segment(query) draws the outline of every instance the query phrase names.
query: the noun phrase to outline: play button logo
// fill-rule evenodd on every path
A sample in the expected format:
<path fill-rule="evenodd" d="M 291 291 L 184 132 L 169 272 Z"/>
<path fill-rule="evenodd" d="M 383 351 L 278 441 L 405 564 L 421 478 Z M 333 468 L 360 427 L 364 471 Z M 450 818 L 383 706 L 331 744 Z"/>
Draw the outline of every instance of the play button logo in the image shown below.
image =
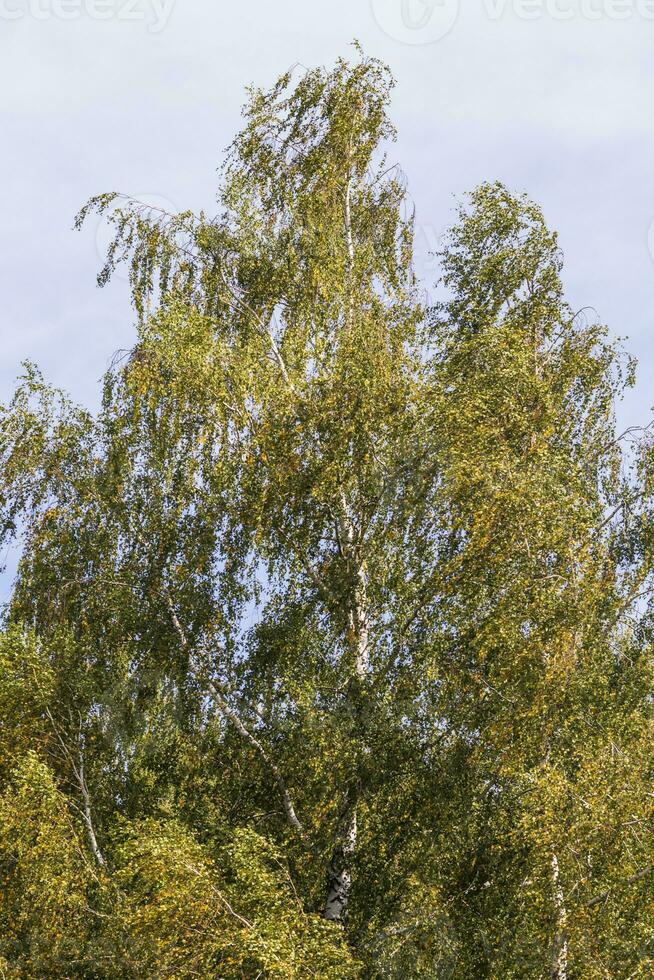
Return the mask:
<path fill-rule="evenodd" d="M 373 15 L 379 26 L 388 36 L 403 43 L 417 45 L 432 43 L 439 40 L 449 33 L 455 24 L 459 10 L 459 0 L 371 0 Z"/>

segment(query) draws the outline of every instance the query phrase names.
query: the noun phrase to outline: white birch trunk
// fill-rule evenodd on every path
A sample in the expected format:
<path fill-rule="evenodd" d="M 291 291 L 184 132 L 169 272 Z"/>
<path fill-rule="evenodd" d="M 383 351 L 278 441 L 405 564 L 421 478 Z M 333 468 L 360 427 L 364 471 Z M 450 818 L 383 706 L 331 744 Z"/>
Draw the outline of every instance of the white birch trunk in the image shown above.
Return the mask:
<path fill-rule="evenodd" d="M 347 611 L 347 643 L 349 656 L 348 669 L 352 671 L 347 689 L 354 719 L 355 735 L 360 723 L 362 690 L 369 671 L 369 647 L 370 637 L 367 575 L 359 549 L 356 530 L 345 493 L 341 493 L 340 502 L 341 508 L 339 536 L 343 544 L 343 557 L 348 577 L 352 574 L 353 584 Z M 346 921 L 352 881 L 352 868 L 358 837 L 357 812 L 360 793 L 360 778 L 357 772 L 348 786 L 339 818 L 332 855 L 327 870 L 327 887 L 324 916 L 327 920 L 341 924 Z M 355 310 L 355 290 L 354 285 L 355 249 L 352 222 L 352 186 L 351 163 L 352 152 L 350 148 L 347 164 L 348 171 L 344 203 L 344 229 L 347 253 L 346 258 L 347 277 L 346 286 L 346 321 L 349 330 L 353 329 Z"/>
<path fill-rule="evenodd" d="M 352 672 L 348 692 L 355 721 L 355 736 L 360 721 L 362 689 L 369 671 L 369 617 L 366 570 L 363 563 L 357 555 L 357 545 L 354 527 L 347 511 L 346 501 L 342 499 L 343 515 L 341 525 L 341 535 L 346 547 L 345 558 L 350 570 L 354 571 L 353 593 L 347 613 L 348 643 L 350 658 L 349 668 Z M 352 881 L 352 868 L 358 837 L 357 812 L 360 787 L 358 772 L 347 790 L 339 819 L 334 847 L 327 870 L 327 890 L 324 912 L 324 916 L 327 920 L 342 924 L 346 921 Z"/>
<path fill-rule="evenodd" d="M 551 867 L 554 903 L 556 915 L 556 932 L 553 947 L 552 957 L 551 980 L 567 980 L 568 951 L 567 936 L 567 913 L 564 894 L 560 879 L 560 872 L 558 858 L 554 853 L 551 862 Z"/>
<path fill-rule="evenodd" d="M 337 839 L 327 871 L 327 893 L 323 918 L 342 925 L 347 916 L 349 898 L 352 882 L 352 863 L 357 841 L 357 824 L 356 801 L 347 799 L 339 823 Z"/>

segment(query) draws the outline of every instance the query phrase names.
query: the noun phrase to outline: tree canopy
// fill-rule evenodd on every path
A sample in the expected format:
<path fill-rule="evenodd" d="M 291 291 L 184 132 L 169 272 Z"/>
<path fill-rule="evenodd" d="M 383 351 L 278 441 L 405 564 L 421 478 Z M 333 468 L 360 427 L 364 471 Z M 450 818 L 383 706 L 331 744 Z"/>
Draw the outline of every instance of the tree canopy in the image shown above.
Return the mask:
<path fill-rule="evenodd" d="M 395 134 L 388 113 L 393 80 L 386 66 L 357 50 L 351 62 L 282 77 L 269 91 L 249 90 L 242 127 L 223 164 L 216 215 L 163 213 L 117 193 L 92 198 L 77 218 L 103 213 L 115 231 L 99 283 L 127 264 L 136 323 L 136 344 L 105 373 L 100 410 L 79 408 L 29 364 L 0 417 L 0 525 L 3 541 L 20 540 L 21 558 L 0 637 L 0 973 L 6 978 L 395 978 L 603 980 L 654 974 L 653 710 L 654 452 L 648 429 L 616 430 L 616 402 L 633 381 L 634 365 L 595 317 L 570 306 L 562 291 L 562 253 L 537 204 L 497 183 L 486 183 L 464 198 L 441 251 L 437 301 L 413 271 L 413 219 L 402 174 L 389 156 Z"/>

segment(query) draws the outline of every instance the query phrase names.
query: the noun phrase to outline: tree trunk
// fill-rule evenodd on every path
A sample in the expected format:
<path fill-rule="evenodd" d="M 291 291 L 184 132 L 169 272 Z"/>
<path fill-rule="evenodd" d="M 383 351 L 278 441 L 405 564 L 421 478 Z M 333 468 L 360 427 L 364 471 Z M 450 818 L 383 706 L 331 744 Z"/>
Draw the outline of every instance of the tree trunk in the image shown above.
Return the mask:
<path fill-rule="evenodd" d="M 352 879 L 352 863 L 357 841 L 357 822 L 356 799 L 351 799 L 348 793 L 340 818 L 336 841 L 327 871 L 327 892 L 324 911 L 324 919 L 344 925 L 347 915 Z"/>
<path fill-rule="evenodd" d="M 347 609 L 347 641 L 349 681 L 347 688 L 348 707 L 353 721 L 354 740 L 361 741 L 362 701 L 364 686 L 369 670 L 369 629 L 368 582 L 354 518 L 349 507 L 346 494 L 342 491 L 340 495 L 340 514 L 336 529 L 347 578 L 352 583 Z M 352 881 L 352 868 L 358 837 L 357 811 L 360 795 L 361 773 L 357 771 L 351 775 L 346 789 L 336 831 L 335 840 L 327 870 L 327 882 L 324 915 L 325 919 L 341 924 L 346 922 Z M 347 163 L 347 176 L 344 203 L 344 229 L 346 245 L 346 320 L 349 331 L 353 329 L 355 309 L 355 249 L 352 222 L 352 149 L 350 145 Z"/>
<path fill-rule="evenodd" d="M 567 940 L 567 913 L 564 894 L 560 879 L 560 874 L 558 858 L 554 853 L 551 862 L 553 891 L 556 916 L 556 930 L 552 954 L 551 980 L 567 980 L 568 945 Z"/>
<path fill-rule="evenodd" d="M 348 669 L 352 672 L 347 693 L 353 724 L 354 737 L 360 745 L 364 736 L 362 729 L 364 686 L 369 672 L 369 619 L 367 585 L 367 576 L 363 562 L 357 554 L 356 534 L 343 500 L 343 516 L 341 527 L 341 536 L 346 548 L 344 557 L 353 576 L 352 596 L 347 615 L 349 664 Z M 361 774 L 358 770 L 352 776 L 348 784 L 340 814 L 333 848 L 327 871 L 327 887 L 324 911 L 324 918 L 343 925 L 347 918 L 349 898 L 352 882 L 352 865 L 356 849 L 358 832 L 357 811 L 361 790 Z"/>

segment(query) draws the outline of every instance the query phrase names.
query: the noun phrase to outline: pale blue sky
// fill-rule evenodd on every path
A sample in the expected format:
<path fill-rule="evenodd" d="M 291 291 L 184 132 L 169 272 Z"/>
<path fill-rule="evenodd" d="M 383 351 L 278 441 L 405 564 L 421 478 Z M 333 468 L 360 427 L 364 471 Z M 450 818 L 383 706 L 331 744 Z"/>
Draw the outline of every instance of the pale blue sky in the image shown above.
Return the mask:
<path fill-rule="evenodd" d="M 2 345 L 0 400 L 6 399 L 24 357 L 36 361 L 51 380 L 88 405 L 97 401 L 98 381 L 115 350 L 132 342 L 132 321 L 124 282 L 99 291 L 95 283 L 102 232 L 91 224 L 80 234 L 70 230 L 76 209 L 93 193 L 114 189 L 178 207 L 211 210 L 221 153 L 237 128 L 246 83 L 267 84 L 292 64 L 331 63 L 356 36 L 367 51 L 389 62 L 397 78 L 393 114 L 400 134 L 395 153 L 406 174 L 417 215 L 422 268 L 429 277 L 428 249 L 452 217 L 453 198 L 482 180 L 498 178 L 536 198 L 561 236 L 570 299 L 574 306 L 592 306 L 640 359 L 638 387 L 620 412 L 624 424 L 649 420 L 654 397 L 649 379 L 654 371 L 654 263 L 647 240 L 654 245 L 654 0 L 527 0 L 366 0 L 240 0 L 0 0 L 0 329 Z"/>

